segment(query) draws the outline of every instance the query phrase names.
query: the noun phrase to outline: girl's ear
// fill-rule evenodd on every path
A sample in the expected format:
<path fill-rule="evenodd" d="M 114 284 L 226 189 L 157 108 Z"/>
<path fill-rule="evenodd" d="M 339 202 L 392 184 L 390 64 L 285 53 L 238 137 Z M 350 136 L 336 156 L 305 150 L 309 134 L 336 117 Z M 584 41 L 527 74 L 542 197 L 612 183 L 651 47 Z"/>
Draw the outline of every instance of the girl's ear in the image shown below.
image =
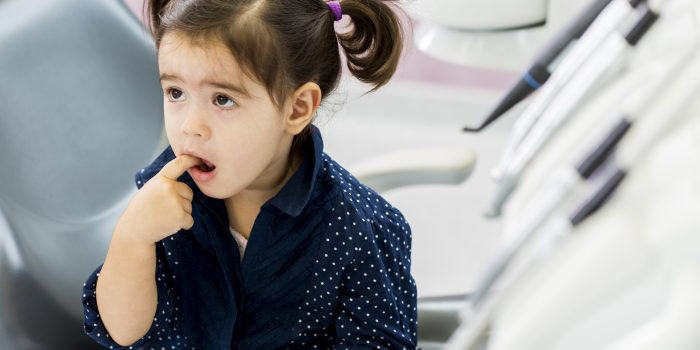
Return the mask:
<path fill-rule="evenodd" d="M 286 129 L 290 134 L 295 135 L 299 134 L 311 121 L 320 103 L 321 97 L 321 91 L 319 86 L 315 83 L 311 82 L 307 82 L 301 86 L 295 91 L 290 99 L 291 105 L 291 109 L 286 120 Z"/>

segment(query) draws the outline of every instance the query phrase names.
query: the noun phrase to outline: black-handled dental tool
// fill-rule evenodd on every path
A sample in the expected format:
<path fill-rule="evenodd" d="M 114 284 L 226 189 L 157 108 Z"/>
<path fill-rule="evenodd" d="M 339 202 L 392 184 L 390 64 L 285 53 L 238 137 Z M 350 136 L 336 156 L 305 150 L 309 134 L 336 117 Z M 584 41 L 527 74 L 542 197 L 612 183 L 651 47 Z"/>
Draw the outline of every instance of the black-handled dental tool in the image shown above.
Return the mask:
<path fill-rule="evenodd" d="M 557 100 L 553 102 L 524 139 L 509 162 L 504 165 L 502 188 L 496 195 L 487 213 L 490 217 L 500 215 L 502 208 L 518 185 L 518 180 L 530 163 L 556 133 L 569 119 L 578 106 L 595 84 L 600 82 L 606 74 L 613 74 L 615 70 L 619 70 L 627 60 L 631 51 L 639 41 L 648 31 L 656 21 L 659 15 L 647 6 L 640 6 L 633 26 L 621 33 L 608 37 L 598 50 L 592 55 L 586 65 L 580 69 L 572 80 L 560 93 Z"/>
<path fill-rule="evenodd" d="M 471 127 L 464 127 L 462 131 L 469 132 L 477 132 L 482 130 L 536 90 L 548 80 L 552 71 L 552 64 L 566 51 L 565 49 L 581 36 L 595 19 L 612 0 L 593 0 L 581 13 L 553 38 L 537 56 L 534 61 L 517 82 L 514 84 L 482 123 L 481 125 L 475 128 Z M 638 2 L 641 0 L 633 0 Z"/>
<path fill-rule="evenodd" d="M 497 166 L 492 169 L 491 174 L 493 178 L 501 182 L 509 165 L 523 142 L 531 132 L 533 128 L 550 108 L 561 98 L 560 94 L 569 86 L 578 74 L 580 70 L 585 68 L 590 62 L 592 55 L 601 50 L 600 46 L 605 44 L 611 34 L 620 30 L 633 18 L 637 18 L 638 14 L 637 9 L 641 3 L 636 1 L 624 0 L 612 0 L 581 36 L 574 45 L 570 45 L 567 53 L 558 58 L 559 61 L 547 82 L 538 89 L 538 93 L 523 112 L 518 117 L 510 132 L 503 154 Z"/>

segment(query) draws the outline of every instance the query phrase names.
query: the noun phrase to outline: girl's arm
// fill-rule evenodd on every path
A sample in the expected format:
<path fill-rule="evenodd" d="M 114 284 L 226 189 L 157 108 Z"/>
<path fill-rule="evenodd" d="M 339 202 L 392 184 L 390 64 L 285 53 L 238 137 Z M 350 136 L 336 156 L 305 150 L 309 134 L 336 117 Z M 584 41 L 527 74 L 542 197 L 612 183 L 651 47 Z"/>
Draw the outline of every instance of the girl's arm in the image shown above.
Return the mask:
<path fill-rule="evenodd" d="M 155 279 L 156 256 L 155 249 L 155 243 L 148 243 L 132 241 L 121 234 L 117 226 L 99 277 L 96 284 L 96 299 L 101 318 L 112 339 L 121 345 L 131 344 L 144 335 L 150 327 L 156 312 L 157 300 L 157 289 Z"/>
<path fill-rule="evenodd" d="M 82 301 L 84 310 L 84 331 L 91 338 L 106 348 L 114 349 L 161 348 L 192 348 L 191 344 L 187 344 L 187 337 L 177 332 L 174 297 L 170 275 L 165 263 L 166 259 L 160 241 L 150 246 L 136 246 L 115 236 L 110 246 L 105 263 L 99 266 L 89 277 L 83 287 Z M 111 270 L 107 272 L 108 263 L 112 263 Z M 100 284 L 100 293 L 96 292 Z M 100 299 L 98 309 L 98 293 Z M 109 324 L 109 332 L 105 324 Z"/>

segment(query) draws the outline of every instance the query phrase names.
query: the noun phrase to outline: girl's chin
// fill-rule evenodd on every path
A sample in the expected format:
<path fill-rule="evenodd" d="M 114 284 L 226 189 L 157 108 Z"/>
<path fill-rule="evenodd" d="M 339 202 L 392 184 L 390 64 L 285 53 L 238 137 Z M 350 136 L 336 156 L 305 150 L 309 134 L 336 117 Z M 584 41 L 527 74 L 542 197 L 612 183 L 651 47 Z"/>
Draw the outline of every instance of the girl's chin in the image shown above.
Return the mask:
<path fill-rule="evenodd" d="M 222 199 L 226 197 L 221 196 L 220 192 L 216 190 L 211 183 L 205 183 L 201 184 L 196 182 L 196 179 L 195 181 L 200 191 L 206 196 L 215 199 Z"/>

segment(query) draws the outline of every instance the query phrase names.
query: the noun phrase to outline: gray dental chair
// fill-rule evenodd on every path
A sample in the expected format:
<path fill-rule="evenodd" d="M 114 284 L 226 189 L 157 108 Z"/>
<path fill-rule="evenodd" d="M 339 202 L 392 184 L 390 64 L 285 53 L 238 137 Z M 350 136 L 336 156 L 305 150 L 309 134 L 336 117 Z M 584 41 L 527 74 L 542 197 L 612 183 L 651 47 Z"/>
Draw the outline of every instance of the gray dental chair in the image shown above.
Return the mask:
<path fill-rule="evenodd" d="M 0 164 L 0 321 L 0 350 L 52 349 L 98 349 L 97 344 L 84 335 L 82 327 L 83 314 L 80 295 L 84 280 L 104 258 L 114 225 L 134 190 L 133 174 L 163 147 L 162 102 L 154 47 L 146 31 L 138 20 L 120 0 L 0 0 Z M 144 153 L 144 149 L 153 150 L 152 154 Z"/>
<path fill-rule="evenodd" d="M 135 190 L 133 174 L 167 146 L 162 121 L 163 114 L 155 51 L 151 38 L 141 23 L 120 0 L 0 0 L 0 164 L 0 338 L 0 350 L 71 349 L 100 349 L 83 331 L 83 310 L 80 297 L 84 280 L 104 259 L 115 224 Z M 402 186 L 425 183 L 459 184 L 468 177 L 474 165 L 474 154 L 467 152 L 457 154 L 434 149 L 390 155 L 370 161 L 365 167 L 358 168 L 358 178 L 379 192 Z M 464 302 L 464 297 L 419 299 L 419 340 L 425 350 L 445 341 L 457 324 L 456 311 Z"/>

